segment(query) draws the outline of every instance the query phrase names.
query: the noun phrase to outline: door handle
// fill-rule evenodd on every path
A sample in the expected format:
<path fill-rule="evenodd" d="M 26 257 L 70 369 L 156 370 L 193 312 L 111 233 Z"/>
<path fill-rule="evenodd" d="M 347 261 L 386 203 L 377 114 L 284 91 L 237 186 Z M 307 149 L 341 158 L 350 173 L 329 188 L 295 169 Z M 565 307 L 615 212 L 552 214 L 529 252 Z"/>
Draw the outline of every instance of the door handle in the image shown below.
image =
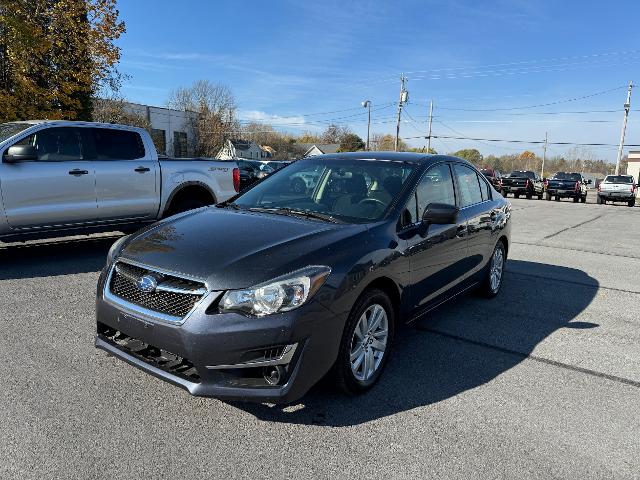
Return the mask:
<path fill-rule="evenodd" d="M 73 169 L 68 172 L 70 175 L 77 176 L 85 175 L 89 174 L 89 171 L 87 170 Z"/>
<path fill-rule="evenodd" d="M 141 166 L 138 167 L 133 170 L 139 173 L 149 172 L 150 170 L 150 168 Z"/>

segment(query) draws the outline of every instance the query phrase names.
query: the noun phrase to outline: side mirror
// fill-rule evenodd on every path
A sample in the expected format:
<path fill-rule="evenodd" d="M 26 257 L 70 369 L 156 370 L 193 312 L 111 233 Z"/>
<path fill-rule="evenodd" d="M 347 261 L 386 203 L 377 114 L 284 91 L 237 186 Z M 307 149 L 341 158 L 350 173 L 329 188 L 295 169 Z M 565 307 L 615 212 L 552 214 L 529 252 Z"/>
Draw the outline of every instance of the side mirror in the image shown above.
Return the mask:
<path fill-rule="evenodd" d="M 435 224 L 453 224 L 457 223 L 459 208 L 453 205 L 440 203 L 431 203 L 426 208 L 421 219 L 424 223 Z"/>
<path fill-rule="evenodd" d="M 3 158 L 3 162 L 12 163 L 22 161 L 37 160 L 38 156 L 36 148 L 32 146 L 26 145 L 15 145 L 10 147 L 9 148 Z"/>

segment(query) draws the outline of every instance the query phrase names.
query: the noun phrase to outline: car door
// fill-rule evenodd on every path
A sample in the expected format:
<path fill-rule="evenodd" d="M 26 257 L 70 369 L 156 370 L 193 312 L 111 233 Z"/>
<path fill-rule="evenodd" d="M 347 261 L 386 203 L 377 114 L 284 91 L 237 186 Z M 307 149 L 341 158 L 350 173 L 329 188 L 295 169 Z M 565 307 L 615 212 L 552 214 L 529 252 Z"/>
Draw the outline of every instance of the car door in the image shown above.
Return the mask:
<path fill-rule="evenodd" d="M 467 223 L 468 257 L 465 264 L 466 270 L 464 274 L 465 278 L 480 270 L 485 264 L 493 250 L 492 239 L 492 233 L 494 229 L 494 224 L 498 211 L 493 209 L 492 190 L 481 174 L 469 166 L 461 163 L 454 163 L 453 169 L 461 210 L 461 214 Z"/>
<path fill-rule="evenodd" d="M 7 219 L 11 229 L 27 229 L 81 224 L 95 221 L 97 208 L 93 162 L 85 159 L 78 127 L 46 127 L 19 140 L 16 144 L 35 146 L 38 156 L 36 160 L 20 161 L 13 163 L 2 162 L 0 173 L 3 200 Z"/>
<path fill-rule="evenodd" d="M 138 132 L 113 128 L 90 127 L 82 129 L 84 140 L 90 147 L 94 161 L 96 176 L 97 216 L 100 221 L 115 221 L 129 219 L 148 219 L 157 217 L 160 201 L 158 160 L 146 154 L 143 140 Z"/>
<path fill-rule="evenodd" d="M 445 162 L 430 167 L 422 177 L 408 203 L 403 216 L 406 220 L 399 236 L 406 241 L 404 256 L 409 259 L 410 282 L 410 303 L 415 308 L 420 309 L 459 283 L 461 266 L 467 255 L 466 222 L 461 215 L 457 223 L 446 225 L 425 225 L 420 221 L 427 206 L 431 203 L 442 203 L 456 205 L 456 198 L 450 165 Z"/>

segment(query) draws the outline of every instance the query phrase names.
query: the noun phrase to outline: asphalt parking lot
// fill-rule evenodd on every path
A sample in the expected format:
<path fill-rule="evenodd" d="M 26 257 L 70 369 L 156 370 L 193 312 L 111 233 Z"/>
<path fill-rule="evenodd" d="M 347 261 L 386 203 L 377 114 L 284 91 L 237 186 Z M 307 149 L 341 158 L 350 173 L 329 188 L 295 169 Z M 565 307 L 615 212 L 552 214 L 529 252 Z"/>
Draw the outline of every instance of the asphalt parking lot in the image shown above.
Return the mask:
<path fill-rule="evenodd" d="M 514 205 L 512 242 L 503 291 L 491 302 L 470 295 L 442 307 L 420 323 L 399 333 L 394 355 L 380 384 L 364 397 L 346 398 L 322 382 L 295 406 L 229 404 L 213 399 L 196 398 L 94 349 L 94 297 L 97 278 L 113 236 L 0 249 L 0 399 L 1 408 L 0 479 L 35 478 L 359 478 L 640 478 L 640 207 L 510 199 Z"/>

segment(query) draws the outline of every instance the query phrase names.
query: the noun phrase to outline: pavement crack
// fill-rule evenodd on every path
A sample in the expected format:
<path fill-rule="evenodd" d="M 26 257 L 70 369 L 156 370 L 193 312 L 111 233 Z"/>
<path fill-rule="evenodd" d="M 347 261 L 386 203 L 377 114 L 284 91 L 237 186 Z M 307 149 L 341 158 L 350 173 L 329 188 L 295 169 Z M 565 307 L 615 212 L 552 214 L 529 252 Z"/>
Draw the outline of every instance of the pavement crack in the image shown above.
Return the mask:
<path fill-rule="evenodd" d="M 594 221 L 602 217 L 605 214 L 600 214 L 593 218 L 572 226 L 567 227 L 547 236 L 543 237 L 543 240 L 549 239 L 562 233 L 572 229 L 577 228 L 586 224 Z"/>
<path fill-rule="evenodd" d="M 635 387 L 640 388 L 640 382 L 626 378 L 601 372 L 586 368 L 580 367 L 534 355 L 476 340 L 472 340 L 461 336 L 444 332 L 430 328 L 417 325 L 415 329 L 447 338 L 478 346 L 527 359 L 541 363 L 576 372 L 586 374 L 592 376 Z"/>

